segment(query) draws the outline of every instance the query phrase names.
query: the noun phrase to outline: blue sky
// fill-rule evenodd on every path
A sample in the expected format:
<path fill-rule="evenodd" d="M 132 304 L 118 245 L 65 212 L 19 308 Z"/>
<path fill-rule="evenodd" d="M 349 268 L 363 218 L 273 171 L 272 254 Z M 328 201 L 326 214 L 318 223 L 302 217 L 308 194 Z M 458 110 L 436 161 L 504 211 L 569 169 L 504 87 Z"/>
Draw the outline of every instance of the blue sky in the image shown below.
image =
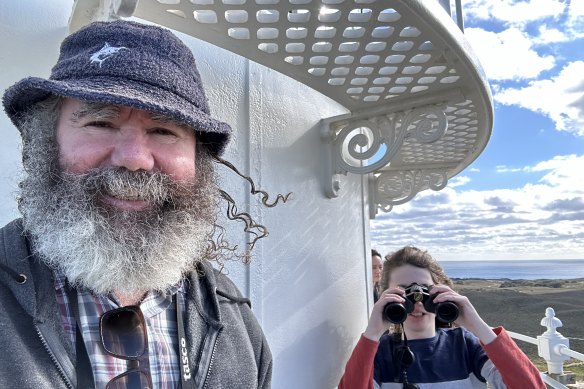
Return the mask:
<path fill-rule="evenodd" d="M 464 0 L 465 34 L 479 58 L 491 85 L 495 107 L 495 122 L 491 138 L 486 148 L 473 164 L 451 180 L 446 188 L 439 192 L 425 191 L 408 203 L 394 208 L 390 213 L 378 215 L 371 223 L 372 246 L 385 254 L 409 244 L 424 248 L 440 260 L 515 259 L 584 259 L 584 0 L 567 0 Z"/>

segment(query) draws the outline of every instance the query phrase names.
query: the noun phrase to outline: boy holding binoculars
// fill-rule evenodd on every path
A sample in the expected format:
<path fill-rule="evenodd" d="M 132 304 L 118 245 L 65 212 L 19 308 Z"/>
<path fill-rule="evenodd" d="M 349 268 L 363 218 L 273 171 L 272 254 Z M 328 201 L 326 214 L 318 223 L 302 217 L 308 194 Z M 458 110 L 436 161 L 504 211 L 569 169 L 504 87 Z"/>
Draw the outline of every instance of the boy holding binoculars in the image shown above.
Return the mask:
<path fill-rule="evenodd" d="M 479 315 L 469 300 L 452 289 L 452 283 L 438 263 L 426 251 L 407 246 L 392 254 L 384 264 L 381 284 L 384 291 L 374 306 L 367 326 L 348 361 L 338 389 L 442 388 L 446 389 L 486 388 L 488 383 L 494 389 L 546 389 L 537 369 L 501 327 L 491 329 Z M 455 319 L 456 327 L 451 324 Z"/>

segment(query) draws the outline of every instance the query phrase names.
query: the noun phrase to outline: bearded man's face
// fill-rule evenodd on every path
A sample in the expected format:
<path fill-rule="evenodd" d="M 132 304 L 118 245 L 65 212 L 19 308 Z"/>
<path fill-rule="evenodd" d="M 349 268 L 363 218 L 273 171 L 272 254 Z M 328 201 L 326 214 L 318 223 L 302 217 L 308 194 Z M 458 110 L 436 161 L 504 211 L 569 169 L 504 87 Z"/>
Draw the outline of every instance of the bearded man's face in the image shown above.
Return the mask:
<path fill-rule="evenodd" d="M 196 141 L 192 130 L 168 119 L 130 108 L 85 103 L 77 100 L 64 99 L 56 117 L 50 118 L 50 109 L 31 115 L 22 127 L 30 136 L 24 136 L 24 162 L 28 175 L 21 184 L 20 208 L 27 233 L 31 236 L 35 253 L 51 267 L 64 273 L 71 282 L 100 294 L 113 292 L 128 293 L 151 290 L 164 290 L 175 284 L 203 258 L 212 232 L 218 198 L 212 162 L 208 154 L 195 155 Z"/>

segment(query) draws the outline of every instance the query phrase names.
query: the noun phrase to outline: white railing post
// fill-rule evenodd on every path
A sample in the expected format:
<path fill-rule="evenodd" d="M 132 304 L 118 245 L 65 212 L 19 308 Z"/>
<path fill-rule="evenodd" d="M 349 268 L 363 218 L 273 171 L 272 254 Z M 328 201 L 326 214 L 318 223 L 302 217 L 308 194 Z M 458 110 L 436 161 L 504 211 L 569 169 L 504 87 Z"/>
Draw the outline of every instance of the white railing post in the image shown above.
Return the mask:
<path fill-rule="evenodd" d="M 548 368 L 548 373 L 552 375 L 560 375 L 564 374 L 563 369 L 563 363 L 571 357 L 562 354 L 560 349 L 569 348 L 569 340 L 555 329 L 563 325 L 560 319 L 556 318 L 554 309 L 549 306 L 546 310 L 545 316 L 541 321 L 541 325 L 548 328 L 542 335 L 537 337 L 538 345 L 538 355 L 546 360 Z"/>

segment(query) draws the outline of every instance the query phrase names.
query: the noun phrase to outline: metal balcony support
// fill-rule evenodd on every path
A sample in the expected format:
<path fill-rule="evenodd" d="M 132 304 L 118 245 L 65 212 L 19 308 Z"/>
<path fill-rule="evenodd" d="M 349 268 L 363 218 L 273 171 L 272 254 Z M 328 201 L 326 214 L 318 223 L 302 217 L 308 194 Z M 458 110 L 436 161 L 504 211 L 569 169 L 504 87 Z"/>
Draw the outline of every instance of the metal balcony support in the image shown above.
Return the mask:
<path fill-rule="evenodd" d="M 390 212 L 395 205 L 403 204 L 409 201 L 419 192 L 426 189 L 431 189 L 437 191 L 443 189 L 448 183 L 447 169 L 422 169 L 394 172 L 385 172 L 373 177 L 370 181 L 370 218 L 374 218 L 379 210 L 385 212 Z"/>
<path fill-rule="evenodd" d="M 428 106 L 411 110 L 407 112 L 391 112 L 362 119 L 353 116 L 350 121 L 343 120 L 330 123 L 329 127 L 332 134 L 332 155 L 334 167 L 333 174 L 345 174 L 349 172 L 360 174 L 372 173 L 384 167 L 388 166 L 406 139 L 412 138 L 421 143 L 432 143 L 439 139 L 447 132 L 448 120 L 442 106 Z M 369 161 L 373 163 L 363 165 Z M 355 159 L 358 163 L 354 163 Z"/>
<path fill-rule="evenodd" d="M 325 120 L 322 129 L 322 137 L 328 150 L 325 156 L 329 168 L 324 190 L 329 198 L 337 197 L 341 187 L 340 176 L 348 173 L 363 174 L 370 174 L 369 191 L 370 217 L 374 218 L 378 210 L 388 212 L 396 205 L 402 204 L 410 200 L 420 191 L 426 189 L 440 190 L 446 186 L 448 179 L 446 168 L 432 167 L 390 171 L 391 162 L 402 149 L 404 142 L 423 144 L 431 144 L 442 138 L 447 133 L 448 121 L 445 102 L 453 99 L 464 100 L 455 90 L 452 94 L 441 94 L 439 102 L 399 111 L 394 110 L 405 106 L 395 106 L 385 110 L 362 111 L 357 114 L 342 116 Z"/>

